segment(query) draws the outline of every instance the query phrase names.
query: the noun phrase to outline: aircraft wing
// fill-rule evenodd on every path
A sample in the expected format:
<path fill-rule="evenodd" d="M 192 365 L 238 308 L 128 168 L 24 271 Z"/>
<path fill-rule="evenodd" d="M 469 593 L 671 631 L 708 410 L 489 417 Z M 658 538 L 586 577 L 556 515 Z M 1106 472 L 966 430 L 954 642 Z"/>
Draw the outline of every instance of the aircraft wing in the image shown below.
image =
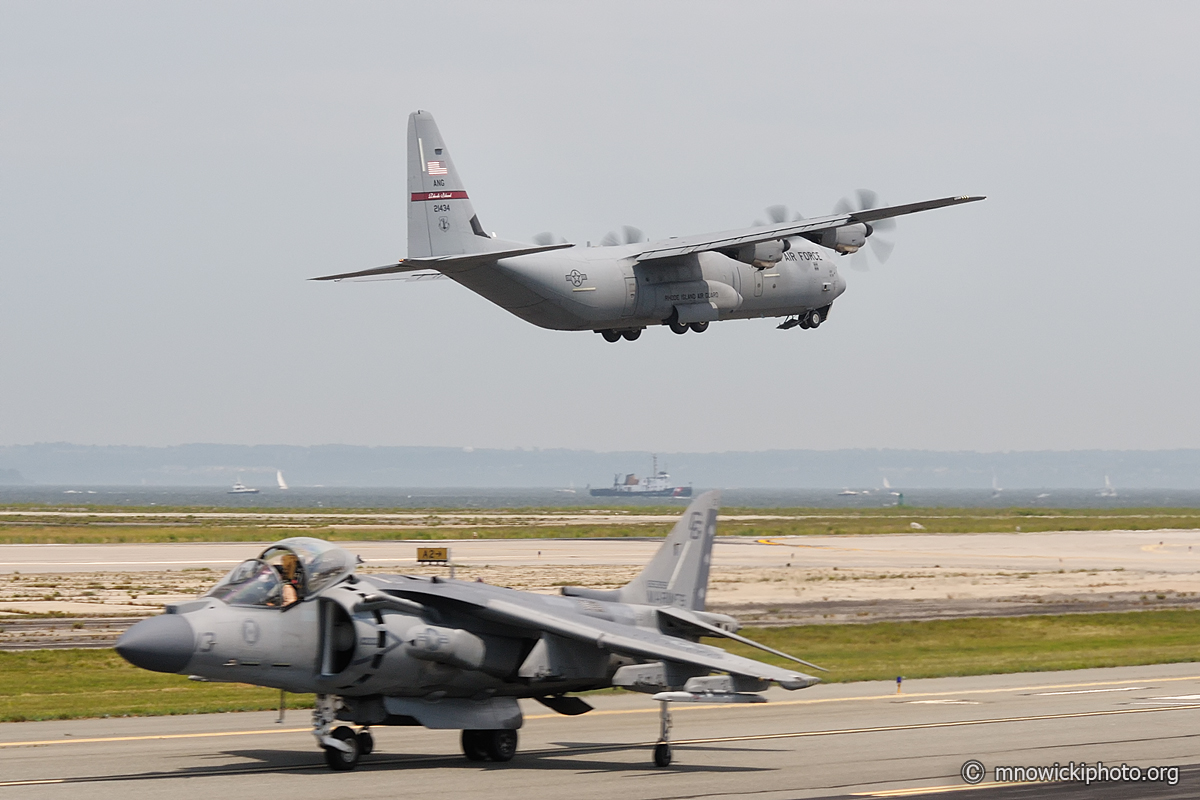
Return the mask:
<path fill-rule="evenodd" d="M 985 199 L 981 196 L 958 196 L 888 207 L 864 210 L 816 218 L 716 233 L 690 236 L 654 242 L 636 258 L 638 263 L 681 256 L 704 251 L 720 250 L 818 232 L 857 223 L 863 223 Z"/>
<path fill-rule="evenodd" d="M 436 607 L 439 600 L 449 601 L 461 610 L 486 620 L 525 629 L 541 631 L 590 644 L 610 652 L 634 657 L 696 665 L 711 670 L 773 681 L 788 689 L 799 689 L 818 683 L 819 679 L 806 674 L 731 654 L 719 648 L 649 630 L 559 609 L 544 608 L 474 592 L 470 589 L 443 582 L 422 585 L 406 583 L 391 590 L 394 594 L 419 596 L 422 602 Z"/>
<path fill-rule="evenodd" d="M 357 271 L 317 277 L 309 279 L 319 281 L 336 281 L 426 270 L 442 271 L 457 268 L 469 268 L 495 262 L 500 259 L 574 247 L 569 243 L 546 245 L 532 245 L 527 247 L 470 254 L 436 256 L 423 258 L 405 259 L 395 264 Z"/>

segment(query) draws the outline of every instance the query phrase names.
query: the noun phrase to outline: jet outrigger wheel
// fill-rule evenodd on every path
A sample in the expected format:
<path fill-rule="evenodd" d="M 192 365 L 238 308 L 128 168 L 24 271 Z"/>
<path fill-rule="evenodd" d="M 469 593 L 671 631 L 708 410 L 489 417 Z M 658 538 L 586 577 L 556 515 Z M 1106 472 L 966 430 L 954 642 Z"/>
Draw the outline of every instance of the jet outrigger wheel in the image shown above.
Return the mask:
<path fill-rule="evenodd" d="M 669 740 L 669 736 L 672 725 L 668 700 L 662 700 L 660 707 L 660 737 L 653 750 L 653 760 L 656 767 L 665 767 L 670 765 L 672 758 L 672 751 Z"/>

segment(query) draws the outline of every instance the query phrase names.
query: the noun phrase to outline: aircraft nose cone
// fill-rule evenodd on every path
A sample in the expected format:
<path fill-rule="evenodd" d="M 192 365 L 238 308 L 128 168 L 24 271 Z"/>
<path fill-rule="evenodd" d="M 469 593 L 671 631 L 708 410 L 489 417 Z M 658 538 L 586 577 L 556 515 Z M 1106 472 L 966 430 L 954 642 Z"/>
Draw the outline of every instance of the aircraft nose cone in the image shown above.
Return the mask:
<path fill-rule="evenodd" d="M 164 614 L 138 622 L 122 635 L 115 646 L 116 652 L 133 665 L 149 670 L 175 674 L 183 669 L 192 657 L 194 649 L 194 632 L 189 622 L 182 616 L 175 614 Z"/>

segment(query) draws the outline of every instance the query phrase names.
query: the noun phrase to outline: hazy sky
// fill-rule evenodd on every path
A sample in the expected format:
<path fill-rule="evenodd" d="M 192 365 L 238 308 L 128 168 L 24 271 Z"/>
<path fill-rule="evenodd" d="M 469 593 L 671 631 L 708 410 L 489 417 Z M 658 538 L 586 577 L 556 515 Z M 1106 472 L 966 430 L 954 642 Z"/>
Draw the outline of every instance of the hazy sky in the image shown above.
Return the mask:
<path fill-rule="evenodd" d="M 2 2 L 0 25 L 0 444 L 330 443 L 666 450 L 877 447 L 989 450 L 1200 447 L 1200 264 L 1196 258 L 1200 128 L 1200 5 L 1192 3 L 482 3 Z M 655 238 L 745 226 L 777 202 L 810 216 L 828 212 L 841 195 L 868 186 L 891 204 L 969 192 L 988 201 L 901 219 L 892 260 L 864 275 L 843 266 L 850 287 L 819 331 L 777 331 L 773 320 L 720 322 L 702 336 L 652 328 L 634 343 L 535 328 L 452 283 L 310 283 L 307 277 L 392 263 L 405 250 L 405 124 L 417 107 L 435 114 L 485 228 L 521 241 L 547 229 L 579 243 L 631 223 Z"/>

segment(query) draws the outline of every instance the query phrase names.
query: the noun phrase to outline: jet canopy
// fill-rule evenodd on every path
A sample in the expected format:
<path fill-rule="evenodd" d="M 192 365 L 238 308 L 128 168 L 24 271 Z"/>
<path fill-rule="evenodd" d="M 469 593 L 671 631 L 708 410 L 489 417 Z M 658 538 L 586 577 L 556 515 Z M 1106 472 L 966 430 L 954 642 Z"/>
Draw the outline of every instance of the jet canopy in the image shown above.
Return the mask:
<path fill-rule="evenodd" d="M 272 544 L 259 557 L 239 564 L 205 595 L 219 599 L 231 605 L 285 607 L 309 597 L 338 582 L 354 571 L 357 559 L 353 554 L 329 542 L 307 537 L 294 537 Z"/>

